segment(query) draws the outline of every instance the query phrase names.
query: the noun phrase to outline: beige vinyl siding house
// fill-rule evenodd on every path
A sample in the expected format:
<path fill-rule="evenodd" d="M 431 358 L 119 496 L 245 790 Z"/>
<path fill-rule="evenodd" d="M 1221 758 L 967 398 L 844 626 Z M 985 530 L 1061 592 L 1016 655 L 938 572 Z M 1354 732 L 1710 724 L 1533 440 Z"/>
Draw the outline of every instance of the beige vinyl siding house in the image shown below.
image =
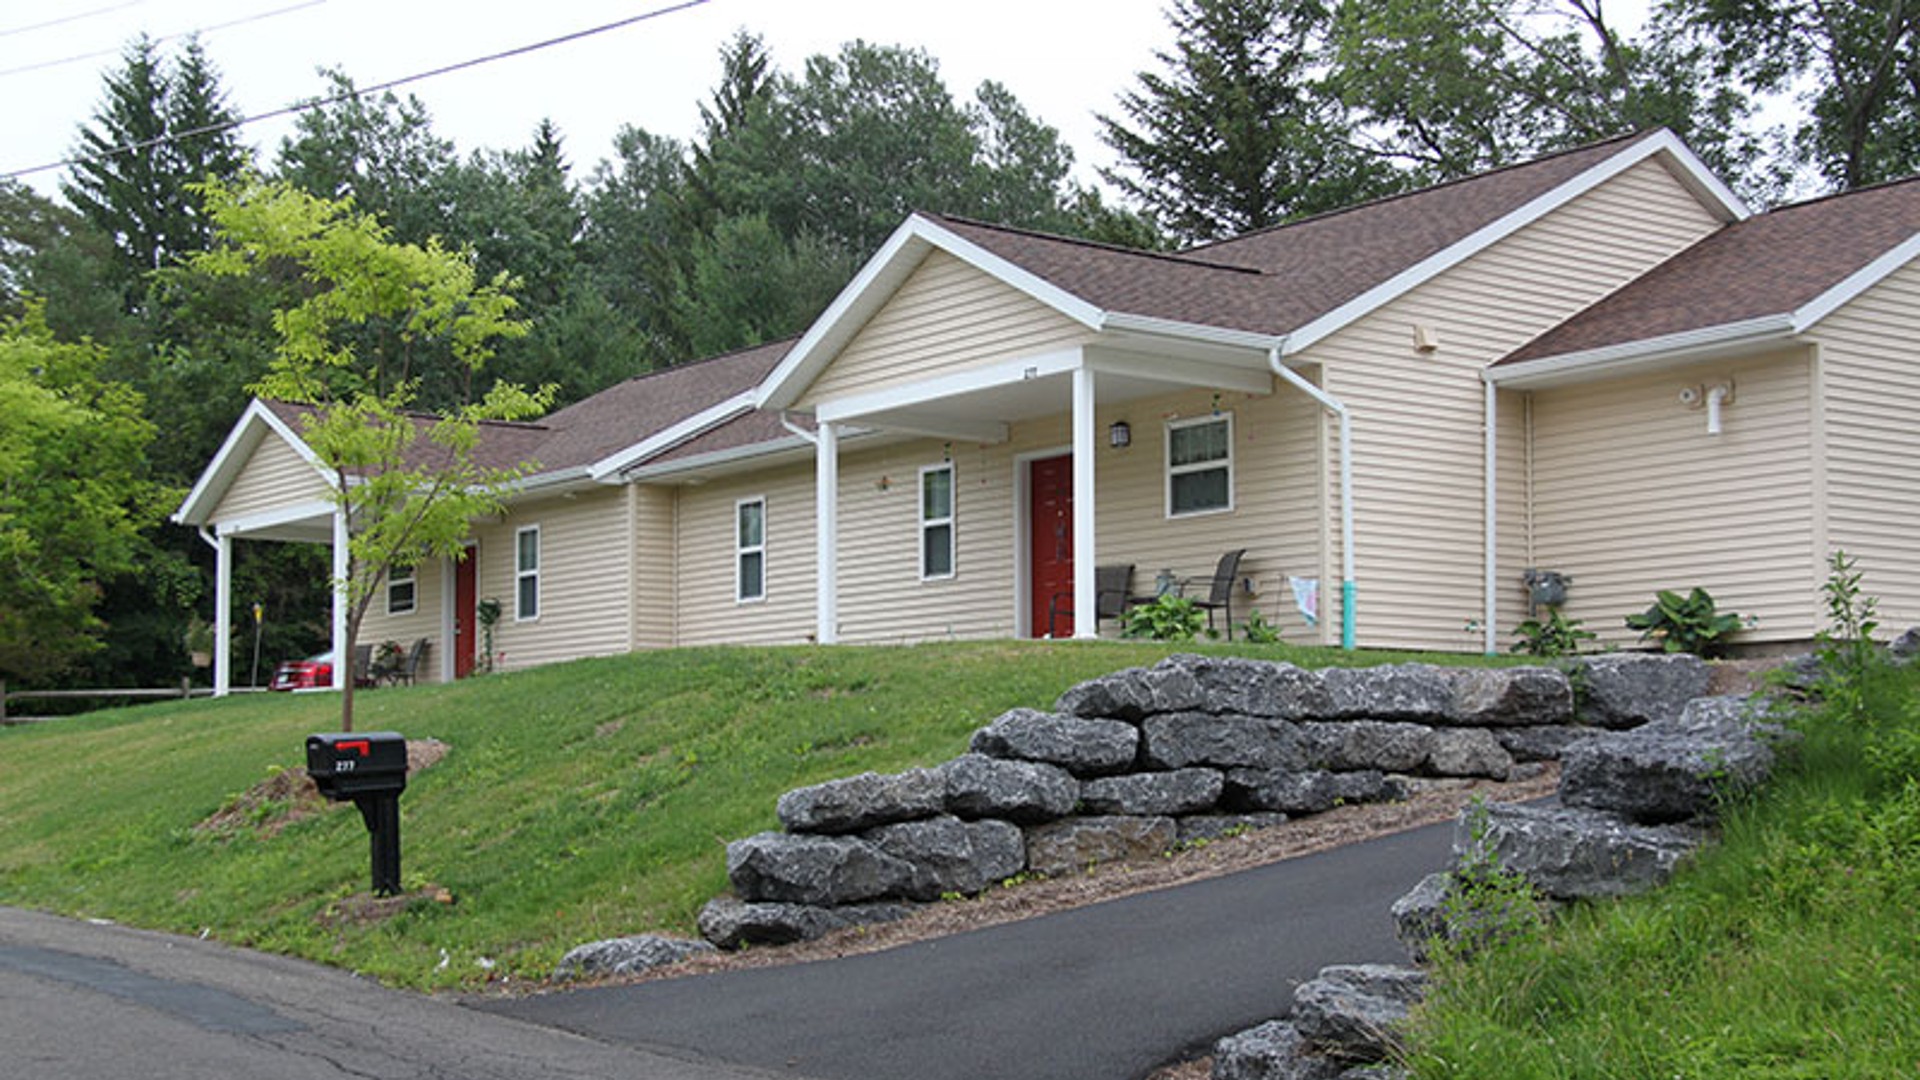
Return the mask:
<path fill-rule="evenodd" d="M 936 215 L 912 215 L 802 336 L 635 378 L 533 423 L 484 432 L 487 453 L 530 466 L 501 519 L 477 522 L 469 561 L 418 567 L 413 612 L 370 615 L 362 640 L 430 638 L 436 678 L 461 670 L 451 650 L 471 615 L 454 579 L 471 568 L 474 596 L 503 602 L 495 645 L 509 668 L 642 648 L 721 644 L 874 643 L 1049 635 L 1049 609 L 1069 611 L 1073 636 L 1092 637 L 1096 567 L 1132 566 L 1131 595 L 1149 595 L 1163 574 L 1202 594 L 1222 553 L 1246 549 L 1232 592 L 1236 628 L 1255 610 L 1290 641 L 1362 647 L 1504 651 L 1530 610 L 1521 575 L 1535 566 L 1572 576 L 1567 612 L 1614 645 L 1634 645 L 1621 620 L 1663 588 L 1708 587 L 1724 608 L 1757 618 L 1736 640 L 1754 648 L 1806 642 L 1822 625 L 1819 585 L 1833 550 L 1855 553 L 1889 624 L 1920 621 L 1920 566 L 1905 538 L 1920 495 L 1920 180 L 1753 214 L 1669 132 L 1647 132 L 1177 253 L 1142 252 Z M 206 531 L 227 568 L 235 541 L 338 542 L 324 480 L 300 451 L 297 409 L 256 402 L 175 516 Z M 527 577 L 528 530 L 537 530 L 537 616 L 515 618 Z M 1312 620 L 1295 605 L 1294 583 L 1319 590 Z"/>

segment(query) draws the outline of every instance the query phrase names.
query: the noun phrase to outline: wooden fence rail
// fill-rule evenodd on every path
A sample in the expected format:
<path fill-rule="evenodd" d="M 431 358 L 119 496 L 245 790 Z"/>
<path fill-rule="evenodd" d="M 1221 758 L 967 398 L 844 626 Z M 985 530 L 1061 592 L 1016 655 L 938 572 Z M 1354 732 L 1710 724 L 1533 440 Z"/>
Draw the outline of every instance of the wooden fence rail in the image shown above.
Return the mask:
<path fill-rule="evenodd" d="M 67 718 L 63 716 L 49 717 L 22 717 L 9 715 L 9 706 L 11 702 L 33 700 L 168 700 L 212 696 L 212 688 L 192 686 L 188 680 L 183 679 L 180 686 L 172 688 L 99 688 L 88 689 L 9 691 L 4 681 L 0 681 L 0 725 L 28 723 Z M 235 688 L 236 693 L 250 692 L 252 688 Z"/>

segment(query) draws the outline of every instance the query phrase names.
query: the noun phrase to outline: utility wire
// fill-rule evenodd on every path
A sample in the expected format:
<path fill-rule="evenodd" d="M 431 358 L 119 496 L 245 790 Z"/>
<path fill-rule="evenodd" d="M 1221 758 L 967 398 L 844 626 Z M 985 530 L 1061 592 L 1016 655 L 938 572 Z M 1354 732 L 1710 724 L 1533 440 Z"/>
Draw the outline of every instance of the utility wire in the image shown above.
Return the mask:
<path fill-rule="evenodd" d="M 6 37 L 53 27 L 136 6 L 145 0 L 127 0 L 121 3 L 61 17 L 37 23 L 0 30 L 0 37 Z"/>
<path fill-rule="evenodd" d="M 12 179 L 146 149 L 178 140 L 234 129 L 250 124 L 296 114 L 401 86 L 586 38 L 704 5 L 710 0 L 684 0 L 630 17 L 496 53 L 452 64 L 347 92 L 307 101 L 230 121 L 177 132 L 115 147 L 96 153 L 79 155 L 42 165 L 1 173 L 0 179 Z"/>
<path fill-rule="evenodd" d="M 322 4 L 327 0 L 306 0 L 300 3 L 264 12 L 259 12 L 222 23 L 166 35 L 151 39 L 155 44 L 204 33 L 210 33 L 290 13 Z M 73 63 L 118 54 L 119 49 L 107 49 L 0 70 L 0 77 L 46 69 Z"/>

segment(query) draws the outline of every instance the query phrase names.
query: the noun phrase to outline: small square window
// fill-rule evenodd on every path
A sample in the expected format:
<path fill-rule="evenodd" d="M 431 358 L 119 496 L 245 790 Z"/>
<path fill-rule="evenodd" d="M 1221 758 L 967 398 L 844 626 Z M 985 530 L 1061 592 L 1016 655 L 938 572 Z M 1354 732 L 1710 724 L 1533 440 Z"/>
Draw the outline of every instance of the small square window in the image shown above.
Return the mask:
<path fill-rule="evenodd" d="M 1233 505 L 1232 488 L 1232 420 L 1231 413 L 1169 423 L 1167 430 L 1167 513 L 1172 517 L 1232 510 Z"/>
<path fill-rule="evenodd" d="M 411 613 L 416 610 L 417 596 L 417 586 L 414 567 L 409 566 L 396 566 L 391 568 L 387 576 L 387 614 L 391 616 Z"/>

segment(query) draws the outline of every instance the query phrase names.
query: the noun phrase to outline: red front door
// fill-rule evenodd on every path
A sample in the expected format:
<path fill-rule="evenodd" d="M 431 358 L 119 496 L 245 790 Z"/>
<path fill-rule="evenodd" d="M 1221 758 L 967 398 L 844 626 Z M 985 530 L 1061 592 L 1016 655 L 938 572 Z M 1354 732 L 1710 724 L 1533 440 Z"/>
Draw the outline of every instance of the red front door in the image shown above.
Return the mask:
<path fill-rule="evenodd" d="M 468 547 L 455 565 L 455 611 L 454 662 L 455 678 L 463 678 L 470 675 L 475 665 L 477 620 L 476 615 L 477 590 L 476 583 L 477 556 L 475 548 Z"/>
<path fill-rule="evenodd" d="M 1031 631 L 1034 637 L 1071 637 L 1074 632 L 1074 617 L 1065 611 L 1055 614 L 1055 610 L 1072 608 L 1073 578 L 1073 471 L 1071 454 L 1031 462 L 1029 477 L 1030 506 L 1029 513 L 1031 588 Z"/>

